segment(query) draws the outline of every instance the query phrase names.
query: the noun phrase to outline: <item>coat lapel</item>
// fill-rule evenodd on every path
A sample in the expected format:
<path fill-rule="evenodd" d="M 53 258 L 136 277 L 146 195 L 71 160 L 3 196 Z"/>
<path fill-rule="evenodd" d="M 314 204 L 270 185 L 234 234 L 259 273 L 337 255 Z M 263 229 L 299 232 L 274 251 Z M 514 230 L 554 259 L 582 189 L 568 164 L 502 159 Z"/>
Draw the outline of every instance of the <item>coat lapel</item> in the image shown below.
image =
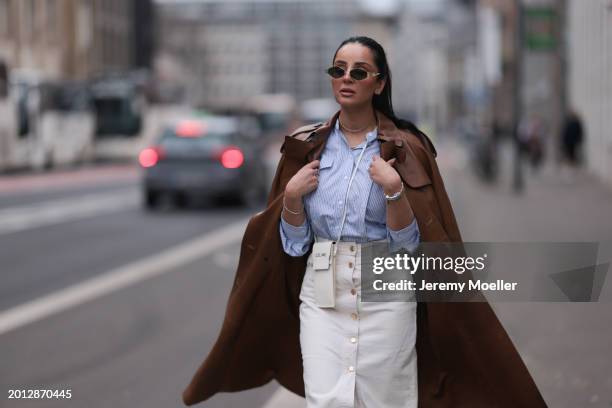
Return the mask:
<path fill-rule="evenodd" d="M 406 184 L 414 188 L 419 188 L 431 183 L 431 179 L 423 165 L 414 152 L 407 139 L 414 136 L 409 131 L 397 128 L 393 121 L 380 111 L 376 111 L 379 123 L 377 140 L 379 141 L 381 157 L 387 161 L 396 158 L 394 166 Z M 281 151 L 295 165 L 290 168 L 296 172 L 304 165 L 313 160 L 320 159 L 328 138 L 340 113 L 338 110 L 331 118 L 320 127 L 311 132 L 295 137 L 286 136 Z"/>
<path fill-rule="evenodd" d="M 408 142 L 408 138 L 412 137 L 416 139 L 416 137 L 406 130 L 397 128 L 393 121 L 381 112 L 377 111 L 379 118 L 379 135 L 378 137 L 381 142 L 381 157 L 386 160 L 396 157 L 396 162 L 394 166 L 402 178 L 405 183 L 414 188 L 418 188 L 432 183 L 426 170 L 421 162 L 416 156 L 411 146 Z"/>

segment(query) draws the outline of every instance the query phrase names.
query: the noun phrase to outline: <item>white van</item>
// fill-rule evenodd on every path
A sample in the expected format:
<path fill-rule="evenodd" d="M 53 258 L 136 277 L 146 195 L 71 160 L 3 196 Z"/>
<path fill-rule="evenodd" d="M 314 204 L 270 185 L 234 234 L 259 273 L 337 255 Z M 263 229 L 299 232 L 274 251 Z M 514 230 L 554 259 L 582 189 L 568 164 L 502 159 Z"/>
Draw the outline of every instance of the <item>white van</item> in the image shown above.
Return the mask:
<path fill-rule="evenodd" d="M 13 168 L 19 165 L 19 160 L 16 160 L 14 151 L 18 140 L 18 119 L 17 115 L 18 111 L 16 100 L 12 94 L 9 79 L 9 74 L 7 65 L 0 59 L 0 172 Z"/>
<path fill-rule="evenodd" d="M 34 71 L 12 71 L 9 81 L 10 86 L 4 103 L 0 102 L 0 117 L 10 119 L 3 119 L 0 128 L 4 128 L 1 138 L 0 168 L 5 170 L 24 168 L 40 170 L 59 165 L 70 165 L 91 160 L 93 156 L 93 142 L 95 127 L 95 120 L 88 91 L 85 84 L 45 80 Z"/>

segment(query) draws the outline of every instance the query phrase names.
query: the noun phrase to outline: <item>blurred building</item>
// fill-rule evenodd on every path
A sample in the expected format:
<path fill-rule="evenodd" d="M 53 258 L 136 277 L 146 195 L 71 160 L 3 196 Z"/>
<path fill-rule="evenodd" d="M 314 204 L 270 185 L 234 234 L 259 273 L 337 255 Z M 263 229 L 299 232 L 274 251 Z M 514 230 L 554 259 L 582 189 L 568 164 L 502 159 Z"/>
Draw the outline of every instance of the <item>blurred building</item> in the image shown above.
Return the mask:
<path fill-rule="evenodd" d="M 491 92 L 492 117 L 509 130 L 513 126 L 514 108 L 513 89 L 519 88 L 520 101 L 518 107 L 523 118 L 534 114 L 545 120 L 547 131 L 549 157 L 559 157 L 559 139 L 566 110 L 575 110 L 581 115 L 586 135 L 584 150 L 584 157 L 590 170 L 612 185 L 612 134 L 607 130 L 612 112 L 612 20 L 612 0 L 524 0 L 520 1 L 490 0 L 479 0 L 478 5 L 480 11 L 497 21 L 500 38 L 500 77 L 494 81 L 487 81 Z M 482 38 L 491 37 L 490 32 L 483 32 Z M 521 15 L 518 11 L 517 5 L 521 5 Z M 520 70 L 517 79 L 517 63 Z M 515 46 L 520 38 L 520 47 Z M 481 31 L 484 24 L 479 24 Z"/>
<path fill-rule="evenodd" d="M 395 39 L 394 56 L 392 63 L 394 67 L 394 104 L 397 112 L 404 116 L 418 120 L 419 125 L 432 136 L 446 132 L 449 128 L 468 117 L 478 115 L 484 104 L 483 92 L 485 85 L 482 77 L 480 57 L 478 50 L 476 15 L 476 8 L 473 1 L 442 0 L 426 2 L 415 0 L 407 2 L 401 14 Z"/>
<path fill-rule="evenodd" d="M 553 149 L 553 136 L 559 132 L 559 125 L 565 106 L 564 56 L 565 20 L 564 0 L 478 0 L 479 49 L 484 81 L 487 88 L 487 122 L 497 124 L 508 133 L 512 132 L 519 120 L 529 117 L 539 117 L 545 122 L 548 149 Z"/>
<path fill-rule="evenodd" d="M 71 52 L 70 45 L 66 43 L 67 31 L 65 21 L 65 9 L 61 3 L 42 1 L 0 0 L 0 58 L 4 59 L 10 69 L 20 68 L 21 69 L 35 71 L 41 75 L 56 78 L 61 77 L 63 72 L 69 69 L 71 65 L 70 56 Z"/>
<path fill-rule="evenodd" d="M 455 2 L 449 2 L 444 10 L 446 34 L 447 83 L 447 107 L 448 123 L 452 125 L 469 117 L 479 116 L 483 103 L 483 90 L 484 84 L 482 59 L 478 48 L 477 14 L 473 3 Z"/>
<path fill-rule="evenodd" d="M 190 101 L 207 106 L 222 105 L 261 93 L 288 93 L 301 100 L 330 96 L 329 80 L 324 71 L 331 64 L 334 51 L 343 39 L 351 35 L 364 34 L 378 39 L 383 45 L 388 46 L 396 10 L 395 6 L 382 13 L 365 7 L 365 2 L 356 0 L 321 1 L 293 0 L 274 0 L 266 1 L 240 0 L 228 2 L 216 0 L 197 0 L 176 2 L 158 0 L 160 53 L 166 58 L 170 57 L 182 62 L 174 65 L 183 67 L 175 75 L 189 75 Z"/>
<path fill-rule="evenodd" d="M 488 110 L 486 114 L 486 120 L 490 123 L 494 122 L 510 134 L 514 125 L 514 89 L 518 85 L 514 63 L 518 60 L 515 46 L 517 22 L 518 15 L 515 1 L 495 0 L 478 0 L 477 5 L 479 55 L 476 64 L 480 72 L 482 83 L 486 88 L 484 91 Z"/>
<path fill-rule="evenodd" d="M 155 43 L 155 36 L 154 24 L 155 22 L 154 5 L 152 0 L 133 0 L 132 21 L 131 25 L 132 29 L 132 40 L 131 65 L 136 68 L 152 68 Z"/>
<path fill-rule="evenodd" d="M 133 1 L 120 0 L 82 0 L 78 2 L 81 7 L 90 7 L 83 11 L 83 24 L 89 17 L 91 30 L 91 46 L 89 50 L 90 72 L 123 71 L 132 68 L 132 55 L 133 37 L 132 24 L 135 19 Z"/>
<path fill-rule="evenodd" d="M 152 50 L 152 5 L 150 0 L 0 0 L 0 58 L 4 59 L 12 69 L 27 71 L 42 78 L 59 79 L 85 79 L 96 73 L 129 69 L 135 66 L 150 66 Z"/>
<path fill-rule="evenodd" d="M 567 0 L 567 18 L 568 32 L 567 57 L 568 107 L 576 110 L 581 116 L 586 134 L 584 154 L 589 169 L 612 186 L 612 134 L 610 130 L 612 117 L 612 0 Z"/>
<path fill-rule="evenodd" d="M 419 124 L 428 134 L 441 126 L 446 125 L 447 114 L 448 64 L 448 31 L 442 13 L 421 14 L 407 7 L 399 15 L 399 21 L 393 44 L 389 50 L 388 55 L 392 69 L 393 95 L 394 108 L 398 115 L 414 120 L 418 120 Z"/>
<path fill-rule="evenodd" d="M 392 70 L 394 108 L 399 115 L 418 121 L 429 132 L 446 130 L 450 120 L 466 113 L 466 81 L 470 71 L 465 68 L 474 58 L 476 43 L 474 1 L 454 0 L 391 0 L 385 1 L 353 0 L 322 1 L 318 0 L 247 0 L 221 1 L 217 0 L 157 0 L 158 16 L 159 59 L 176 80 L 185 82 L 190 101 L 205 106 L 226 105 L 260 93 L 289 93 L 299 101 L 331 96 L 329 80 L 324 71 L 332 62 L 333 53 L 342 41 L 351 35 L 368 35 L 384 45 Z"/>
<path fill-rule="evenodd" d="M 267 39 L 262 27 L 251 20 L 238 16 L 231 18 L 225 13 L 223 4 L 216 3 L 198 4 L 185 4 L 181 3 L 164 5 L 158 9 L 158 25 L 159 53 L 164 59 L 166 68 L 163 76 L 170 81 L 178 81 L 186 88 L 188 101 L 197 105 L 228 105 L 244 99 L 244 97 L 263 93 L 267 86 Z M 220 14 L 227 16 L 223 18 L 213 17 Z M 238 4 L 239 11 L 245 4 Z M 228 3 L 230 10 L 233 5 Z"/>

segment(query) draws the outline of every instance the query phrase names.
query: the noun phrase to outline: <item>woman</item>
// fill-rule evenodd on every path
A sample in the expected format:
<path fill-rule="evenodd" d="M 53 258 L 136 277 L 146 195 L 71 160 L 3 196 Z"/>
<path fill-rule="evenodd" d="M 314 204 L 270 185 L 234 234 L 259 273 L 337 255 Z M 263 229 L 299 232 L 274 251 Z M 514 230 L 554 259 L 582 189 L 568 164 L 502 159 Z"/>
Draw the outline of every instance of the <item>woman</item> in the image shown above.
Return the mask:
<path fill-rule="evenodd" d="M 302 256 L 307 253 L 314 238 L 317 242 L 336 240 L 338 255 L 335 261 L 336 272 L 335 281 L 335 307 L 323 309 L 315 300 L 315 279 L 322 274 L 313 270 L 313 251 L 308 259 L 300 299 L 300 341 L 303 360 L 307 407 L 417 407 L 416 320 L 416 302 L 374 302 L 360 303 L 361 251 L 363 242 L 389 240 L 389 249 L 408 248 L 419 244 L 418 226 L 398 172 L 392 166 L 396 159 L 387 162 L 379 157 L 376 108 L 396 120 L 391 104 L 391 87 L 384 49 L 370 38 L 352 38 L 343 42 L 335 53 L 332 66 L 328 71 L 334 96 L 342 109 L 320 158 L 303 166 L 287 183 L 280 232 L 285 252 L 292 256 Z M 405 325 L 395 325 L 400 320 Z"/>
<path fill-rule="evenodd" d="M 266 208 L 249 220 L 242 242 L 240 258 L 220 335 L 206 359 L 202 362 L 182 396 L 186 406 L 201 402 L 222 391 L 238 391 L 261 386 L 274 379 L 294 393 L 306 397 L 309 407 L 369 407 L 469 408 L 512 407 L 547 407 L 511 341 L 487 302 L 392 302 L 373 304 L 359 301 L 359 253 L 365 242 L 387 240 L 391 249 L 414 246 L 418 242 L 462 242 L 461 236 L 435 160 L 436 152 L 428 138 L 412 124 L 396 118 L 391 105 L 391 76 L 382 47 L 369 37 L 352 37 L 342 43 L 334 57 L 330 74 L 335 97 L 342 109 L 325 123 L 303 127 L 286 137 Z M 322 254 L 326 251 L 312 251 L 339 237 L 336 256 L 336 286 L 332 300 L 328 296 L 330 283 L 314 275 L 311 253 Z"/>

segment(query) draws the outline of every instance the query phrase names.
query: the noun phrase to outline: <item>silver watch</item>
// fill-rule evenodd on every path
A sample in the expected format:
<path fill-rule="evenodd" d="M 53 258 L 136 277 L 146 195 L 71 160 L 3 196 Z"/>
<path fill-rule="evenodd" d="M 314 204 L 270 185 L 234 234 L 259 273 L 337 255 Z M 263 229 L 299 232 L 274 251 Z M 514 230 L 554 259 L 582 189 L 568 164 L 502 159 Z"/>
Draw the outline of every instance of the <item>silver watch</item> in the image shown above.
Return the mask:
<path fill-rule="evenodd" d="M 397 192 L 392 195 L 389 195 L 385 194 L 385 197 L 387 201 L 395 201 L 401 198 L 402 193 L 404 188 L 403 181 L 401 184 L 401 189 Z"/>

